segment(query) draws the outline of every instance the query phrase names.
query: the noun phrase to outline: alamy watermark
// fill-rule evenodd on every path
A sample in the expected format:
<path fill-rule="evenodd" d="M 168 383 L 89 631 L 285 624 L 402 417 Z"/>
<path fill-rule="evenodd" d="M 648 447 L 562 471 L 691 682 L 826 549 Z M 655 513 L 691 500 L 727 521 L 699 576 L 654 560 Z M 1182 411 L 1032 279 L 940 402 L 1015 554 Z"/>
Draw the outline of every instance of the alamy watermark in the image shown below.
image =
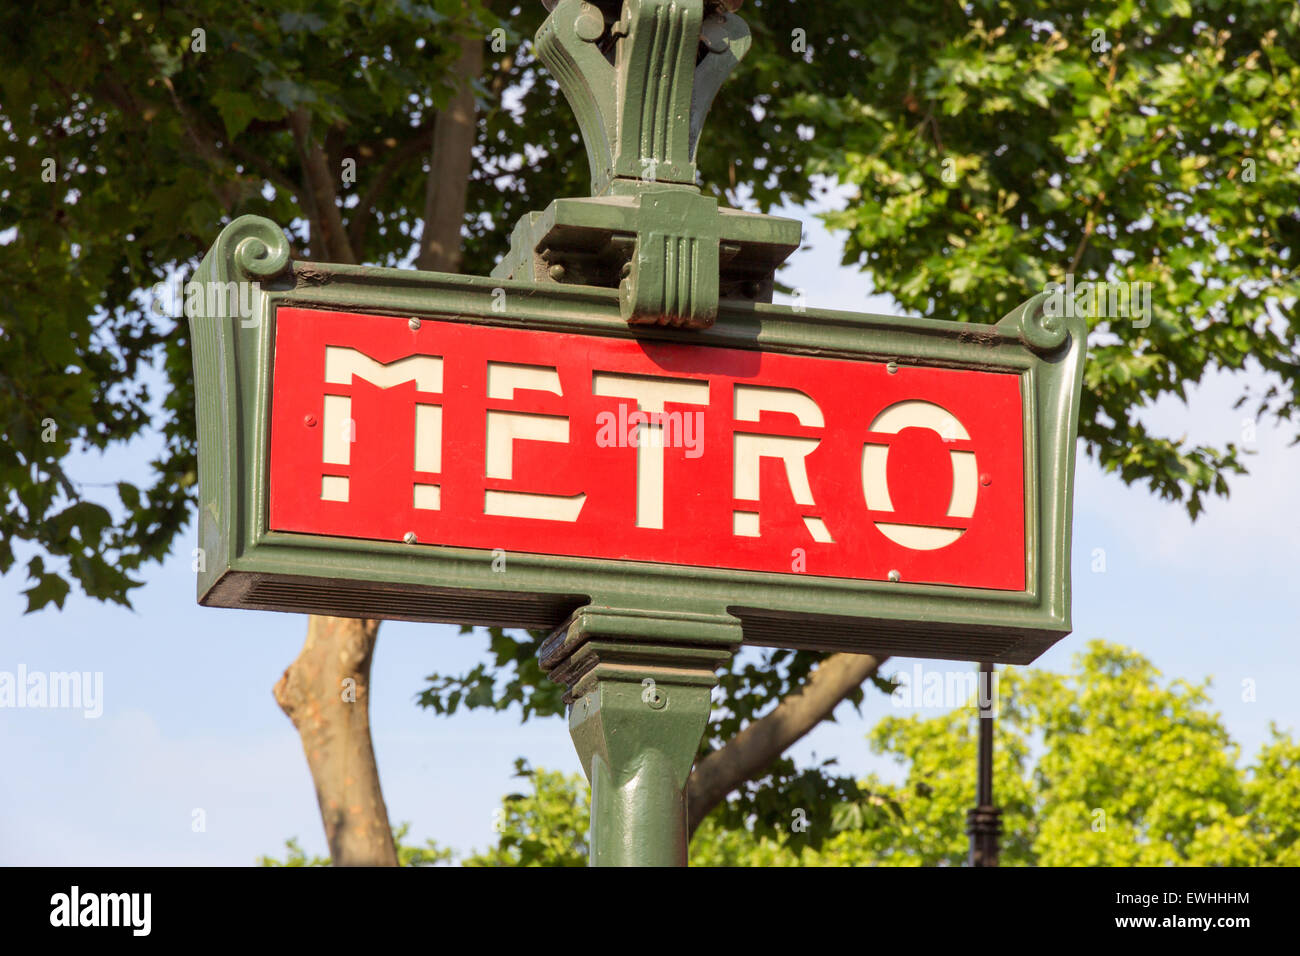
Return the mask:
<path fill-rule="evenodd" d="M 56 672 L 28 671 L 24 664 L 19 664 L 16 673 L 0 670 L 0 709 L 82 709 L 85 719 L 97 719 L 103 714 L 103 672 Z"/>
<path fill-rule="evenodd" d="M 893 677 L 897 685 L 891 696 L 891 705 L 899 709 L 950 708 L 977 706 L 981 717 L 996 717 L 998 713 L 998 672 L 986 673 L 974 669 L 952 670 L 941 670 L 923 667 L 919 662 L 914 665 L 911 673 L 902 672 Z"/>
<path fill-rule="evenodd" d="M 1150 326 L 1152 313 L 1152 283 L 1143 281 L 1123 282 L 1075 282 L 1074 274 L 1067 274 L 1064 283 L 1049 282 L 1045 286 L 1043 291 L 1049 294 L 1043 305 L 1044 315 L 1048 317 L 1078 317 L 1108 319 L 1129 318 L 1136 329 Z"/>
<path fill-rule="evenodd" d="M 171 280 L 157 283 L 151 288 L 150 312 L 157 316 L 182 317 L 239 318 L 243 328 L 254 328 L 260 325 L 260 282 L 233 281 L 225 282 L 213 281 L 201 282 L 194 280 L 182 283 L 177 276 Z"/>
<path fill-rule="evenodd" d="M 703 430 L 703 412 L 660 411 L 652 412 L 631 408 L 625 403 L 620 403 L 617 413 L 608 410 L 599 412 L 596 417 L 597 431 L 596 442 L 599 447 L 655 447 L 684 448 L 686 458 L 699 458 L 702 454 Z"/>
<path fill-rule="evenodd" d="M 68 893 L 56 893 L 50 897 L 51 910 L 49 920 L 52 927 L 128 928 L 135 937 L 148 936 L 151 931 L 151 892 L 98 893 L 81 891 L 80 886 L 72 885 Z"/>

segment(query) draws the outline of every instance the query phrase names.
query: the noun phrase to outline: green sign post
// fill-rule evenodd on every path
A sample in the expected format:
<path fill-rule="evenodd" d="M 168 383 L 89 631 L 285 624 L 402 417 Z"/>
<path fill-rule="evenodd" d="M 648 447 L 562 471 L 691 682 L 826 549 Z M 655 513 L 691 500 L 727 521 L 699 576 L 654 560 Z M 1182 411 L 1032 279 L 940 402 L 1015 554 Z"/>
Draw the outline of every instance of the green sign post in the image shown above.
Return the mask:
<path fill-rule="evenodd" d="M 195 281 L 220 292 L 192 315 L 199 425 L 201 601 L 204 605 L 551 629 L 540 664 L 567 689 L 572 736 L 592 786 L 591 862 L 603 865 L 683 865 L 686 859 L 685 786 L 707 721 L 716 668 L 744 644 L 1026 664 L 1070 631 L 1069 550 L 1075 439 L 1086 335 L 1084 321 L 1047 314 L 1040 294 L 992 325 L 844 313 L 771 304 L 774 271 L 801 240 L 797 221 L 722 208 L 697 187 L 694 155 L 710 100 L 749 46 L 748 28 L 721 3 L 691 0 L 558 1 L 537 36 L 537 50 L 577 113 L 592 171 L 592 197 L 559 199 L 517 224 L 509 252 L 490 278 L 294 261 L 280 227 L 252 216 L 231 222 L 204 260 Z"/>

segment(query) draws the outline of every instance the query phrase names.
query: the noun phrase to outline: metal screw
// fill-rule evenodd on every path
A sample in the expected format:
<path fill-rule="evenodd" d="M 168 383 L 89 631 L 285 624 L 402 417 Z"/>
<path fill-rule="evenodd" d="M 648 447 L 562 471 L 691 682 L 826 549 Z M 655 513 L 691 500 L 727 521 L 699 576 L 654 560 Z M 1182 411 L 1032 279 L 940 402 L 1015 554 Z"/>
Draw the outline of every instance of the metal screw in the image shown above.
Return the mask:
<path fill-rule="evenodd" d="M 408 321 L 408 326 L 412 331 L 416 331 L 420 329 L 421 325 L 420 319 L 416 318 L 410 318 Z"/>
<path fill-rule="evenodd" d="M 889 581 L 896 583 L 901 580 L 901 576 L 898 570 L 894 569 L 889 571 L 888 576 Z"/>
<path fill-rule="evenodd" d="M 648 703 L 650 708 L 656 710 L 661 710 L 667 705 L 667 698 L 666 694 L 656 686 L 655 695 Z"/>
<path fill-rule="evenodd" d="M 318 423 L 314 415 L 309 414 L 304 417 L 304 425 L 308 427 L 313 427 Z"/>
<path fill-rule="evenodd" d="M 566 270 L 563 264 L 556 263 L 548 267 L 548 274 L 551 279 L 558 282 L 562 281 L 566 275 Z"/>
<path fill-rule="evenodd" d="M 605 30 L 604 20 L 599 10 L 589 4 L 584 4 L 574 22 L 574 30 L 578 37 L 587 42 L 597 42 Z"/>
<path fill-rule="evenodd" d="M 980 476 L 980 485 L 987 486 L 991 485 L 992 479 L 991 475 L 987 473 L 982 473 Z"/>
<path fill-rule="evenodd" d="M 887 366 L 887 372 L 890 374 L 895 374 L 898 370 L 898 366 L 896 362 L 890 361 Z"/>
<path fill-rule="evenodd" d="M 412 530 L 405 533 L 403 540 L 405 544 L 414 544 L 418 540 L 416 535 Z"/>

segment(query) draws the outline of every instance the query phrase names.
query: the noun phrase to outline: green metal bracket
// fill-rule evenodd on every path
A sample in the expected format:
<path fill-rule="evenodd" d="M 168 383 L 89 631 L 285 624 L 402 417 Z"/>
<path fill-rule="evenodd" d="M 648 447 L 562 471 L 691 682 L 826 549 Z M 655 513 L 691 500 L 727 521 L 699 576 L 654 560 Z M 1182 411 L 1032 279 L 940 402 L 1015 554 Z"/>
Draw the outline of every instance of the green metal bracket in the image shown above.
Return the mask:
<path fill-rule="evenodd" d="M 740 621 L 726 616 L 679 615 L 661 616 L 590 606 L 581 609 L 541 647 L 541 664 L 553 679 L 568 686 L 565 699 L 570 705 L 570 732 L 593 790 L 589 862 L 596 866 L 684 866 L 687 861 L 687 808 L 684 789 L 709 717 L 711 689 L 716 685 L 715 668 L 731 657 L 741 641 Z"/>
<path fill-rule="evenodd" d="M 620 285 L 620 304 L 622 317 L 633 324 L 656 324 L 662 316 L 667 324 L 695 327 L 711 325 L 716 317 L 719 288 L 718 276 L 720 239 L 716 199 L 675 190 L 642 194 L 638 200 L 638 234 L 635 254 Z"/>
<path fill-rule="evenodd" d="M 530 213 L 516 224 L 509 253 L 493 272 L 494 277 L 545 283 L 576 283 L 620 289 L 620 314 L 628 324 L 707 328 L 715 322 L 720 298 L 735 297 L 771 303 L 775 270 L 801 242 L 802 226 L 795 220 L 718 208 L 716 200 L 699 193 L 694 160 L 705 117 L 722 83 L 750 48 L 748 26 L 716 0 L 559 0 L 535 37 L 538 54 L 556 78 L 578 119 L 591 170 L 592 198 L 555 200 L 544 213 Z"/>

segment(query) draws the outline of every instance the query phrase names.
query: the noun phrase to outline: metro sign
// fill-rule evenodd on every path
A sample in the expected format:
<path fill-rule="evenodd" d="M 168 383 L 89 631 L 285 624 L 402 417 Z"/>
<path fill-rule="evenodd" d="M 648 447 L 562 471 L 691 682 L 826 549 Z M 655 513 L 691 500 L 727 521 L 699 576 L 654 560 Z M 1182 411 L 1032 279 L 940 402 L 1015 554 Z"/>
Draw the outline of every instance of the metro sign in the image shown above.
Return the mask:
<path fill-rule="evenodd" d="M 291 261 L 282 232 L 268 221 L 245 216 L 226 227 L 195 279 L 209 282 L 257 282 L 252 314 L 192 316 L 200 440 L 200 601 L 209 605 L 556 629 L 578 609 L 601 614 L 606 633 L 641 634 L 639 621 L 681 622 L 679 640 L 747 643 L 1025 663 L 1069 631 L 1069 532 L 1076 428 L 1086 326 L 1075 319 L 1045 316 L 1038 296 L 994 325 L 863 315 L 723 300 L 711 328 L 632 327 L 620 313 L 618 290 Z"/>
<path fill-rule="evenodd" d="M 1023 435 L 1019 376 L 1006 372 L 891 366 L 887 364 L 435 321 L 413 323 L 398 317 L 280 307 L 276 315 L 270 455 L 270 530 L 424 544 L 883 581 L 894 580 L 1021 591 L 1025 589 Z"/>

